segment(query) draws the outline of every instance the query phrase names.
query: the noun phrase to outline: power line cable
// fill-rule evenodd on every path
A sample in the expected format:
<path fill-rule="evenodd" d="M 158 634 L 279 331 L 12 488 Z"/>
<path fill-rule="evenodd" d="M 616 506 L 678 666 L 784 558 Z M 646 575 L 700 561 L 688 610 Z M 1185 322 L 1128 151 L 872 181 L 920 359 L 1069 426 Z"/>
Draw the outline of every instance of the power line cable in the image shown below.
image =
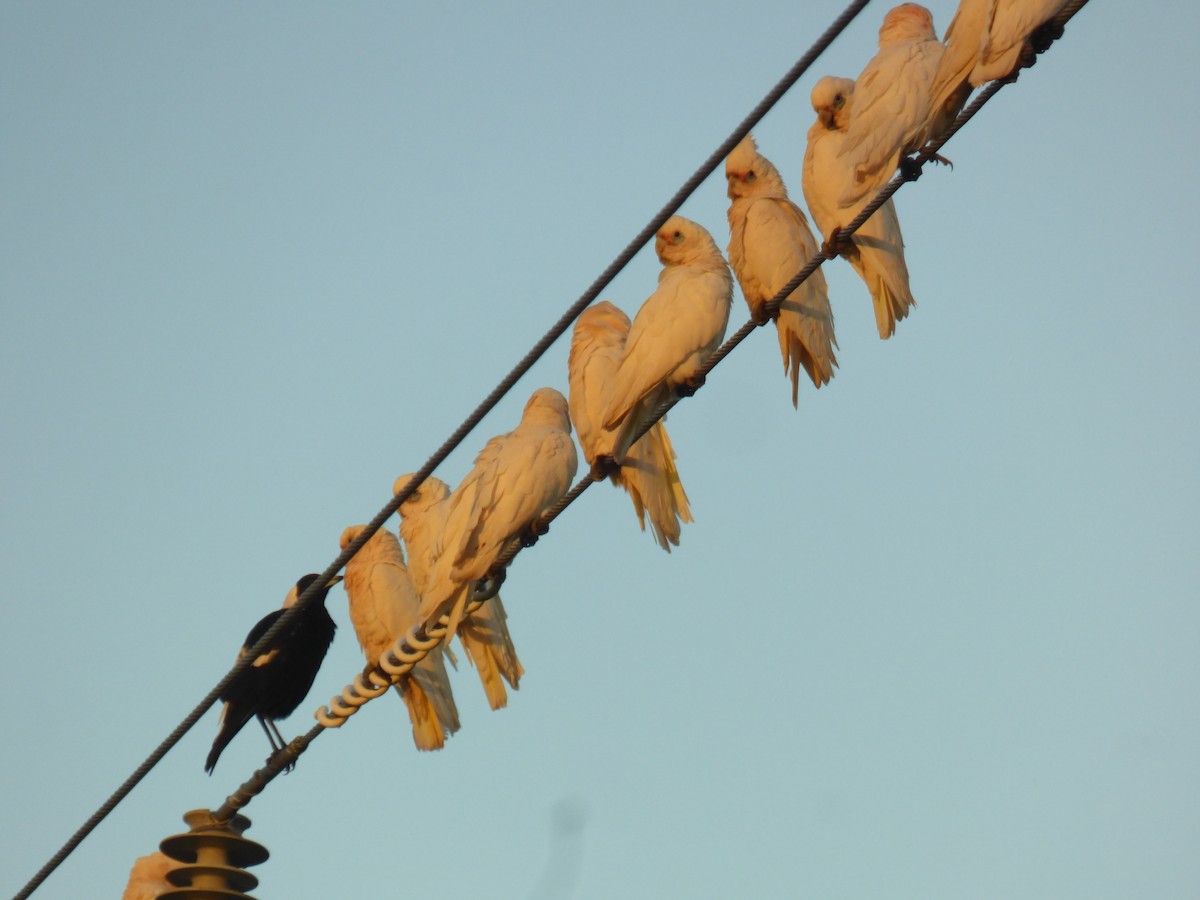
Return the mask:
<path fill-rule="evenodd" d="M 278 774 L 291 766 L 323 730 L 339 727 L 365 703 L 380 696 L 439 644 L 445 635 L 449 616 L 444 614 L 434 624 L 419 623 L 382 654 L 374 667 L 356 677 L 329 705 L 316 711 L 317 725 L 278 752 L 215 811 L 214 816 L 219 822 L 231 819 Z M 981 110 L 984 105 L 1011 80 L 992 82 L 985 86 L 947 129 L 903 165 L 901 174 L 885 185 L 852 221 L 839 231 L 842 236 L 850 236 L 905 183 L 919 178 L 924 165 L 936 156 L 938 150 Z M 471 614 L 497 593 L 507 567 L 519 553 L 548 531 L 549 525 L 592 484 L 608 477 L 603 468 L 593 468 L 532 526 L 527 538 L 502 552 L 466 608 L 465 615 Z M 769 315 L 758 321 L 752 318 L 720 346 L 700 368 L 694 387 L 661 403 L 634 434 L 634 443 L 684 397 L 693 395 L 709 372 L 751 333 L 771 320 Z M 772 314 L 793 291 L 835 253 L 830 247 L 816 255 L 764 306 Z M 1089 0 L 1075 0 L 1050 22 L 1058 27 L 1061 37 L 1061 27 Z"/>
<path fill-rule="evenodd" d="M 394 496 L 314 582 L 199 703 L 29 881 L 13 900 L 25 900 L 51 874 L 212 706 L 221 694 L 258 656 L 267 651 L 292 622 L 315 602 L 321 584 L 327 584 L 400 506 L 482 420 L 625 266 L 730 152 L 795 83 L 871 0 L 853 0 L 806 52 L 755 107 L 615 259 L 445 441 L 408 482 L 404 490 Z"/>

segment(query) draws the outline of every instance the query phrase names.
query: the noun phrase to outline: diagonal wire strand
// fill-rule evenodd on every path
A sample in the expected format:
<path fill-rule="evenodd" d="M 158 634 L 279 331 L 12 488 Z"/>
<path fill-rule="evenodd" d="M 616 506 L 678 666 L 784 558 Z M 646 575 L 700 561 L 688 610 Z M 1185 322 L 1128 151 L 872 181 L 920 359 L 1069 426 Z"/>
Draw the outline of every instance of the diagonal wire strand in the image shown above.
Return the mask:
<path fill-rule="evenodd" d="M 481 421 L 612 280 L 730 152 L 795 83 L 871 0 L 853 0 L 804 54 L 614 260 L 444 442 L 416 473 L 402 492 L 395 495 L 315 581 L 199 703 L 15 896 L 15 900 L 24 900 L 48 877 L 210 708 L 256 657 L 267 651 L 298 615 L 303 615 L 315 601 L 321 584 L 326 584 L 372 536 Z"/>
<path fill-rule="evenodd" d="M 928 143 L 911 161 L 907 174 L 899 175 L 881 189 L 872 200 L 840 233 L 844 236 L 851 235 L 906 182 L 917 180 L 924 166 L 950 138 L 972 119 L 993 96 L 1010 81 L 994 81 L 985 86 L 942 135 Z M 605 480 L 607 474 L 595 468 L 580 479 L 560 500 L 538 519 L 527 539 L 513 544 L 500 554 L 485 578 L 489 585 L 486 591 L 477 594 L 465 611 L 468 615 L 497 593 L 506 568 L 520 552 L 549 530 L 549 525 L 595 482 Z M 281 772 L 293 764 L 322 731 L 334 726 L 325 723 L 322 709 L 318 714 L 318 724 L 271 757 L 268 763 L 237 789 L 213 815 L 219 821 L 228 821 Z M 759 321 L 751 319 L 721 345 L 700 369 L 696 385 L 752 332 L 770 320 L 768 316 Z M 788 296 L 830 257 L 819 252 L 764 306 L 769 313 L 774 313 Z M 695 394 L 693 390 L 686 394 L 678 394 L 660 404 L 634 434 L 634 443 L 685 396 Z M 1089 1 L 1074 0 L 1051 21 L 1061 27 Z M 398 642 L 407 658 L 417 662 L 425 653 L 407 636 Z M 355 709 L 384 691 L 366 695 L 358 694 L 354 684 L 342 692 L 358 696 L 359 701 Z M 421 623 L 411 635 L 421 644 L 427 637 L 428 623 Z M 389 681 L 389 674 L 377 663 L 363 676 L 375 676 Z M 440 622 L 444 626 L 447 617 L 442 616 Z"/>

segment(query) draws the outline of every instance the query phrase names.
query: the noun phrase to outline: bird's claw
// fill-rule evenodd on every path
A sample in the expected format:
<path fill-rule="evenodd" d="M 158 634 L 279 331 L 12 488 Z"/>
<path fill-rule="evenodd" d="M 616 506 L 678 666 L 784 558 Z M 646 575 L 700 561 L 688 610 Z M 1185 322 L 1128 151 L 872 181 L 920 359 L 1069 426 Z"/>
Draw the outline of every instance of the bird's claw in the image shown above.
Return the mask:
<path fill-rule="evenodd" d="M 682 398 L 687 398 L 692 396 L 705 384 L 706 376 L 698 373 L 675 386 L 675 391 L 678 396 Z"/>
<path fill-rule="evenodd" d="M 527 548 L 532 547 L 542 535 L 548 533 L 549 529 L 549 524 L 539 517 L 529 524 L 520 537 L 522 547 Z"/>
<path fill-rule="evenodd" d="M 1061 38 L 1064 33 L 1064 25 L 1052 19 L 1033 31 L 1027 45 L 1036 54 L 1044 53 L 1050 46 L 1054 42 Z M 1022 57 L 1023 68 L 1033 65 L 1032 61 L 1024 65 L 1024 57 Z"/>
<path fill-rule="evenodd" d="M 770 322 L 779 318 L 780 312 L 778 307 L 772 312 L 766 303 L 752 312 L 751 319 L 757 327 L 762 327 Z"/>
<path fill-rule="evenodd" d="M 288 748 L 285 746 L 276 750 L 269 756 L 267 761 L 269 766 L 278 766 L 280 755 L 286 755 Z M 281 770 L 283 774 L 287 774 L 293 771 L 296 765 L 296 758 L 293 756 Z"/>
<path fill-rule="evenodd" d="M 843 235 L 841 227 L 834 227 L 827 240 L 821 245 L 821 252 L 825 259 L 832 260 L 848 250 L 850 239 Z"/>
<path fill-rule="evenodd" d="M 590 469 L 590 474 L 593 481 L 598 482 L 603 481 L 619 471 L 620 465 L 612 455 L 601 454 L 595 457 Z"/>

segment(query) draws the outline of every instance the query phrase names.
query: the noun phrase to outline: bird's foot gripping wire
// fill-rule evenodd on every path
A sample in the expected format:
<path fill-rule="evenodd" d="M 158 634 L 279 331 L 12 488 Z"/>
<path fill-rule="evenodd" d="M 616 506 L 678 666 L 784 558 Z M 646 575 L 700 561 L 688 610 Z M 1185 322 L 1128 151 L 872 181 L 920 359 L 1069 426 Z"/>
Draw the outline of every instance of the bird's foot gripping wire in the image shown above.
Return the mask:
<path fill-rule="evenodd" d="M 705 384 L 706 376 L 701 373 L 697 373 L 675 386 L 674 390 L 677 395 L 682 398 L 688 398 L 692 396 Z"/>
<path fill-rule="evenodd" d="M 527 548 L 532 547 L 538 540 L 542 536 L 549 532 L 549 524 L 541 516 L 532 521 L 526 529 L 520 534 L 520 542 L 522 547 Z"/>
<path fill-rule="evenodd" d="M 1033 31 L 1027 44 L 1027 48 L 1032 49 L 1035 54 L 1044 53 L 1050 46 L 1054 42 L 1061 38 L 1064 33 L 1064 24 L 1052 19 Z M 1032 61 L 1026 64 L 1022 54 L 1022 67 L 1027 67 L 1033 65 Z"/>
<path fill-rule="evenodd" d="M 620 465 L 613 456 L 603 454 L 597 456 L 592 463 L 590 470 L 591 479 L 595 482 L 601 482 L 620 471 Z"/>
<path fill-rule="evenodd" d="M 275 766 L 282 761 L 280 758 L 288 753 L 288 747 L 284 746 L 272 752 L 267 759 L 268 766 Z M 285 775 L 293 771 L 296 765 L 296 758 L 293 754 L 287 761 L 281 770 Z"/>
<path fill-rule="evenodd" d="M 833 228 L 827 240 L 821 245 L 821 254 L 828 260 L 833 260 L 843 253 L 848 252 L 852 245 L 851 239 L 843 234 L 841 226 Z"/>
<path fill-rule="evenodd" d="M 780 308 L 778 304 L 772 311 L 769 304 L 763 304 L 753 311 L 752 310 L 751 319 L 757 327 L 762 327 L 770 322 L 779 318 L 780 312 Z"/>
<path fill-rule="evenodd" d="M 922 173 L 922 165 L 916 161 L 913 157 L 902 157 L 899 163 L 898 169 L 900 174 L 905 181 L 912 182 L 917 180 Z M 934 155 L 931 159 L 939 158 Z"/>

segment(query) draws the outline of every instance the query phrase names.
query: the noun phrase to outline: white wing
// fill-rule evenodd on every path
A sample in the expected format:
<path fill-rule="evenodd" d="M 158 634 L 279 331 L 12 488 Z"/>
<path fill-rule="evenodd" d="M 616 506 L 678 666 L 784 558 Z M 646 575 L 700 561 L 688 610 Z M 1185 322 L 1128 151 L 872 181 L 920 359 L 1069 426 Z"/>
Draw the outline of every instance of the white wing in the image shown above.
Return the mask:
<path fill-rule="evenodd" d="M 630 328 L 630 321 L 627 315 L 612 303 L 602 301 L 584 310 L 574 326 L 568 363 L 570 415 L 586 459 L 591 464 L 598 456 L 611 454 L 615 432 L 604 429 L 603 423 L 616 373 L 624 351 L 625 340 Z"/>
<path fill-rule="evenodd" d="M 613 429 L 604 429 L 602 423 L 630 324 L 628 317 L 611 303 L 603 302 L 589 307 L 580 317 L 574 329 L 569 360 L 570 412 L 586 459 L 592 463 L 597 456 L 612 454 L 616 433 Z M 610 477 L 613 483 L 624 488 L 629 493 L 643 531 L 648 512 L 656 541 L 666 550 L 679 542 L 681 522 L 692 522 L 689 504 L 674 463 L 675 454 L 661 420 L 630 448 L 620 469 Z"/>
<path fill-rule="evenodd" d="M 995 11 L 978 62 L 970 77 L 971 84 L 977 86 L 992 80 L 1008 77 L 1019 66 L 1021 52 L 1032 33 L 1063 9 L 1067 4 L 1067 0 L 995 0 Z"/>
<path fill-rule="evenodd" d="M 841 160 L 840 149 L 845 133 L 826 127 L 819 119 L 809 128 L 802 172 L 802 188 L 806 203 L 815 225 L 823 240 L 827 240 L 834 229 L 846 225 L 853 217 L 846 218 L 840 214 L 838 201 L 843 185 L 847 179 L 848 170 Z"/>
<path fill-rule="evenodd" d="M 751 203 L 747 214 L 743 241 L 744 265 L 737 275 L 752 311 L 757 311 L 786 285 L 817 253 L 817 245 L 802 211 L 789 200 L 762 198 Z M 819 268 L 783 301 L 776 324 L 785 371 L 791 377 L 793 405 L 797 404 L 799 370 L 804 369 L 816 387 L 829 382 L 835 365 L 833 321 L 825 278 Z"/>
<path fill-rule="evenodd" d="M 894 334 L 897 321 L 904 318 L 915 303 L 909 287 L 909 277 L 903 253 L 903 240 L 894 204 L 890 198 L 858 230 L 852 238 L 851 247 L 842 254 L 852 265 L 866 284 L 871 294 L 880 338 L 886 339 Z M 871 198 L 865 197 L 847 207 L 842 207 L 836 193 L 848 176 L 840 149 L 844 136 L 841 119 L 824 108 L 818 110 L 818 119 L 809 129 L 803 172 L 804 193 L 815 222 L 826 239 L 836 228 L 848 225 Z M 857 92 L 847 84 L 843 86 L 848 107 L 857 102 Z M 823 101 L 834 94 L 831 86 L 821 96 Z M 822 115 L 833 123 L 829 127 L 822 122 Z M 818 90 L 814 89 L 814 105 L 818 105 Z M 821 79 L 832 84 L 838 79 Z"/>
<path fill-rule="evenodd" d="M 714 335 L 723 336 L 728 318 L 728 303 L 722 304 L 720 278 L 713 273 L 680 266 L 664 269 L 658 287 L 642 306 L 631 327 L 624 355 L 613 386 L 612 397 L 603 426 L 610 428 L 618 426 L 636 405 L 659 387 L 680 384 L 694 373 L 701 360 L 715 348 Z"/>
<path fill-rule="evenodd" d="M 931 88 L 944 47 L 938 41 L 921 41 L 896 45 L 880 51 L 878 67 L 868 66 L 857 83 L 855 94 L 855 108 L 842 152 L 849 156 L 848 162 L 854 172 L 854 179 L 840 197 L 840 205 L 848 206 L 865 198 L 869 199 L 891 179 L 897 168 L 900 156 L 918 150 L 927 140 L 931 131 L 932 105 Z"/>
<path fill-rule="evenodd" d="M 482 578 L 511 540 L 516 539 L 531 523 L 568 490 L 577 467 L 575 445 L 566 431 L 540 426 L 520 427 L 501 439 L 493 439 L 477 458 L 475 467 L 451 497 L 447 521 L 447 550 L 453 562 L 451 577 L 460 582 L 471 582 Z"/>
<path fill-rule="evenodd" d="M 402 522 L 400 530 L 409 552 L 410 568 L 416 587 L 422 598 L 422 608 L 429 608 L 429 615 L 439 604 L 435 597 L 445 597 L 456 606 L 459 601 L 465 604 L 467 587 L 449 579 L 449 563 L 439 566 L 435 550 L 436 539 L 444 532 L 450 492 L 448 486 L 436 478 L 425 481 L 414 498 L 401 505 Z M 501 598 L 496 595 L 471 616 L 459 620 L 451 633 L 456 633 L 468 658 L 476 668 L 491 708 L 497 709 L 508 705 L 505 681 L 515 689 L 523 672 L 509 631 Z M 395 492 L 407 482 L 409 475 L 396 479 Z"/>
<path fill-rule="evenodd" d="M 351 622 L 369 664 L 375 664 L 380 656 L 420 620 L 420 598 L 406 567 L 398 540 L 385 529 L 379 529 L 347 565 L 344 584 L 348 597 Z M 396 687 L 408 709 L 416 746 L 422 750 L 441 749 L 447 736 L 459 730 L 459 720 L 441 651 L 437 650 L 427 655 Z M 343 531 L 342 544 L 344 549 L 361 531 L 363 526 L 352 526 Z"/>

